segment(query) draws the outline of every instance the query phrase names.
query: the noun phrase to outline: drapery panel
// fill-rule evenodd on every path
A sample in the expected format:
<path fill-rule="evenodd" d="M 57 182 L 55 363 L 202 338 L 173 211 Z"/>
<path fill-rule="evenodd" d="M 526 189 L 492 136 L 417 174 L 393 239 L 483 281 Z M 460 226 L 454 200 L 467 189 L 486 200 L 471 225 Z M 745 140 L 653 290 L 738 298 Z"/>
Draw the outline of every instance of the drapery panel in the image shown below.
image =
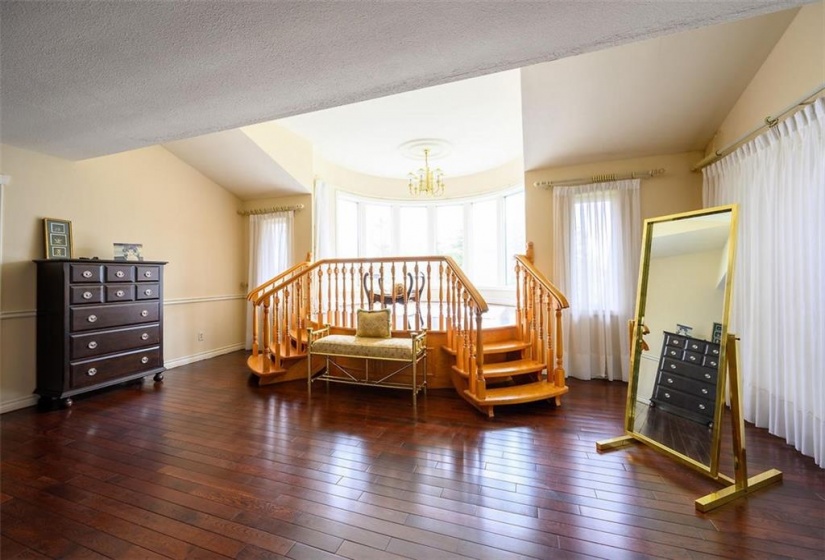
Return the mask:
<path fill-rule="evenodd" d="M 729 330 L 740 338 L 739 351 L 745 419 L 784 439 L 804 454 L 813 457 L 820 467 L 825 465 L 825 285 L 825 121 L 825 100 L 820 99 L 704 170 L 704 206 L 739 203 L 738 253 L 734 278 L 732 315 Z"/>
<path fill-rule="evenodd" d="M 641 243 L 641 226 L 639 193 L 640 181 L 636 179 L 553 189 L 554 225 L 554 280 L 570 302 L 570 312 L 564 316 L 564 348 L 565 368 L 569 375 L 581 379 L 601 378 L 629 380 L 629 347 L 627 323 L 633 316 Z"/>
<path fill-rule="evenodd" d="M 249 258 L 248 281 L 250 289 L 255 287 L 272 278 L 292 265 L 292 246 L 294 211 L 288 211 L 249 216 Z M 252 349 L 252 305 L 247 305 L 247 314 L 246 349 Z"/>

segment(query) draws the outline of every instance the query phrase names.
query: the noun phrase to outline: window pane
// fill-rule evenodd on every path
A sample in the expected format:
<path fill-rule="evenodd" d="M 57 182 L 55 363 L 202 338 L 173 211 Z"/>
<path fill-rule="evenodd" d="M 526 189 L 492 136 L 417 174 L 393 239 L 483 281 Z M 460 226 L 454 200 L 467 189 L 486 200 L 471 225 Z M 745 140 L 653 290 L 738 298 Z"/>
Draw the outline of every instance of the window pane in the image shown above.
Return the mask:
<path fill-rule="evenodd" d="M 498 257 L 498 224 L 497 199 L 472 203 L 472 218 L 473 230 L 472 235 L 470 277 L 475 284 L 482 286 L 499 286 L 498 272 L 500 264 Z"/>
<path fill-rule="evenodd" d="M 399 224 L 400 228 L 399 251 L 399 256 L 416 256 L 427 255 L 430 253 L 428 236 L 430 229 L 428 226 L 428 213 L 426 207 L 403 206 L 399 208 Z"/>
<path fill-rule="evenodd" d="M 390 205 L 364 204 L 364 241 L 365 246 L 362 256 L 367 257 L 381 257 L 392 256 L 392 242 L 391 209 Z"/>
<path fill-rule="evenodd" d="M 439 206 L 436 210 L 436 229 L 437 233 L 436 244 L 436 250 L 437 254 L 452 257 L 460 267 L 463 263 L 464 225 L 463 212 L 463 206 L 459 205 L 450 205 L 448 206 Z"/>
<path fill-rule="evenodd" d="M 342 199 L 337 199 L 336 222 L 336 256 L 343 258 L 354 258 L 358 256 L 357 214 L 358 204 L 353 201 Z"/>
<path fill-rule="evenodd" d="M 515 263 L 513 256 L 517 254 L 524 254 L 526 250 L 524 194 L 523 191 L 516 194 L 510 195 L 505 198 L 505 271 L 506 285 L 511 286 L 515 284 L 515 274 L 514 269 Z"/>

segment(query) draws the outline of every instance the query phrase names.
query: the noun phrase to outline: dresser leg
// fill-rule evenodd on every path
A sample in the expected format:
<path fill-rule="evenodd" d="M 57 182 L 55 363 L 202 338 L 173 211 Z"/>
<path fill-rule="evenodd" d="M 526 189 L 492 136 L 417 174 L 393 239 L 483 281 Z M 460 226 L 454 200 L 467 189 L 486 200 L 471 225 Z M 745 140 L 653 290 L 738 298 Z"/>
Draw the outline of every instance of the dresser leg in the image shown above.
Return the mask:
<path fill-rule="evenodd" d="M 155 374 L 153 379 L 154 379 L 155 382 L 162 382 L 164 378 L 164 376 L 162 372 L 159 372 Z"/>
<path fill-rule="evenodd" d="M 70 408 L 73 406 L 73 402 L 72 398 L 69 397 L 65 397 L 61 402 L 63 408 Z"/>

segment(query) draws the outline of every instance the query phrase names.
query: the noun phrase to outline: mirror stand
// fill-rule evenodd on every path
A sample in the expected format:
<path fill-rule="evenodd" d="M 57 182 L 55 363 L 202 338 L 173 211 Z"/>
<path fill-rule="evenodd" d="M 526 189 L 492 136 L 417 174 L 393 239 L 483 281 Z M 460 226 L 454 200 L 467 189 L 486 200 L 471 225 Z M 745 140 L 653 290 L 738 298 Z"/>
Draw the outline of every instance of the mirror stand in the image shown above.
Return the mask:
<path fill-rule="evenodd" d="M 771 469 L 749 478 L 747 473 L 746 454 L 744 442 L 744 420 L 741 407 L 741 397 L 738 367 L 737 340 L 735 335 L 728 333 L 727 338 L 727 349 L 726 364 L 728 375 L 734 468 L 734 479 L 718 473 L 712 474 L 708 473 L 713 479 L 731 485 L 695 500 L 695 506 L 698 511 L 707 512 L 752 492 L 782 480 L 782 472 L 776 469 Z M 596 449 L 600 452 L 621 448 L 636 442 L 647 443 L 644 439 L 637 438 L 632 432 L 625 435 L 596 442 Z M 635 322 L 631 320 L 632 348 L 637 344 Z"/>

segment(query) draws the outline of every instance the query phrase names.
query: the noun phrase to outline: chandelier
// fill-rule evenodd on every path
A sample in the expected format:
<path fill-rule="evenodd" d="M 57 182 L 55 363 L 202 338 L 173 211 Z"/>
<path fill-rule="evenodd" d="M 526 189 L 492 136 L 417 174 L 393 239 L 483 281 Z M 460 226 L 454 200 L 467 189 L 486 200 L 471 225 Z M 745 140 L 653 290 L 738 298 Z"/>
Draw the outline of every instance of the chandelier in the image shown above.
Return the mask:
<path fill-rule="evenodd" d="M 440 168 L 430 169 L 428 162 L 430 148 L 426 147 L 423 149 L 424 155 L 424 167 L 408 174 L 408 183 L 410 194 L 416 196 L 424 195 L 435 196 L 441 196 L 445 191 L 445 185 L 443 179 L 443 173 Z"/>

